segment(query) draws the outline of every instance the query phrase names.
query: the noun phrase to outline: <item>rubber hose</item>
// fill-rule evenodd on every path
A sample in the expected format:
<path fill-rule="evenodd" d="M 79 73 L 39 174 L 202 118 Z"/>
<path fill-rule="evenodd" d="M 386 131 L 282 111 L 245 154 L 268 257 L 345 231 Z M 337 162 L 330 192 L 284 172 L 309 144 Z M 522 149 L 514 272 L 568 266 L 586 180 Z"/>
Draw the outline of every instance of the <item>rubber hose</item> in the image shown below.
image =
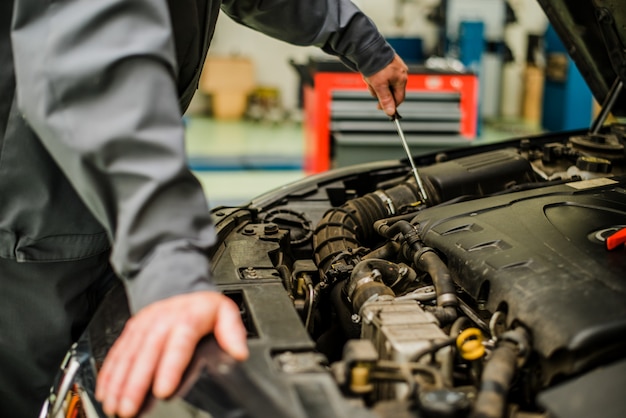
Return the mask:
<path fill-rule="evenodd" d="M 353 312 L 359 312 L 363 304 L 375 296 L 389 295 L 393 297 L 395 295 L 390 286 L 396 284 L 403 278 L 400 272 L 400 266 L 394 263 L 380 259 L 370 259 L 359 262 L 353 269 L 351 275 L 344 288 L 347 298 L 352 302 Z M 381 276 L 376 278 L 375 270 Z"/>
<path fill-rule="evenodd" d="M 358 263 L 354 268 L 351 275 L 351 280 L 357 280 L 362 277 L 370 274 L 374 270 L 380 271 L 382 282 L 388 286 L 395 285 L 402 274 L 401 274 L 399 265 L 395 263 L 382 259 L 370 259 L 368 258 Z M 408 271 L 405 275 L 409 276 Z"/>
<path fill-rule="evenodd" d="M 393 259 L 397 258 L 397 256 L 400 250 L 400 244 L 394 241 L 389 241 L 380 247 L 363 256 L 362 259 Z"/>
<path fill-rule="evenodd" d="M 352 312 L 347 304 L 345 299 L 342 295 L 344 294 L 344 287 L 346 282 L 336 284 L 331 291 L 331 301 L 335 309 L 335 312 L 337 316 L 340 327 L 347 339 L 359 339 L 361 328 L 359 323 L 354 323 L 352 320 Z"/>
<path fill-rule="evenodd" d="M 413 186 L 407 183 L 403 183 L 387 190 L 369 193 L 362 197 L 351 200 L 340 207 L 329 210 L 320 222 L 314 232 L 313 238 L 314 256 L 316 264 L 323 278 L 334 259 L 343 252 L 354 250 L 364 245 L 369 245 L 376 234 L 374 228 L 374 222 L 392 215 L 398 210 L 417 201 L 417 195 Z"/>
<path fill-rule="evenodd" d="M 413 264 L 416 268 L 426 272 L 430 275 L 437 295 L 437 307 L 431 311 L 437 318 L 442 325 L 452 322 L 457 318 L 456 308 L 458 305 L 454 284 L 450 276 L 448 268 L 438 255 L 433 251 L 428 249 L 423 246 L 416 227 L 406 220 L 401 220 L 389 225 L 384 221 L 376 221 L 375 228 L 378 233 L 387 238 L 392 238 L 398 234 L 402 234 L 404 241 L 405 257 L 413 259 Z"/>
<path fill-rule="evenodd" d="M 447 267 L 438 255 L 432 251 L 424 251 L 426 252 L 416 253 L 414 261 L 415 265 L 422 270 L 427 272 L 430 276 L 433 282 L 437 295 L 437 305 L 443 307 L 456 307 L 458 304 L 454 285 Z"/>
<path fill-rule="evenodd" d="M 506 401 L 509 389 L 516 370 L 517 354 L 516 345 L 510 342 L 502 342 L 491 354 L 489 361 L 485 365 L 481 380 L 481 387 L 479 391 L 471 418 L 499 418 L 504 416 Z"/>

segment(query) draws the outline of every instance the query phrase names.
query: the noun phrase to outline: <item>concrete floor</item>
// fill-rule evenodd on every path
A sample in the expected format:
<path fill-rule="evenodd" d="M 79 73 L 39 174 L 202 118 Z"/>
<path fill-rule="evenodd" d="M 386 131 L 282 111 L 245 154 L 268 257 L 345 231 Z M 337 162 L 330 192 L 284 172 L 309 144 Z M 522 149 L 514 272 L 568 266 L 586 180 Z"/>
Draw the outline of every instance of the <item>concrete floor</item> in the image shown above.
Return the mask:
<path fill-rule="evenodd" d="M 209 118 L 191 117 L 187 119 L 186 147 L 190 166 L 202 184 L 208 197 L 211 207 L 226 205 L 239 205 L 269 190 L 299 179 L 305 176 L 302 166 L 303 150 L 303 134 L 301 125 L 294 123 L 288 123 L 277 125 L 240 121 L 221 121 Z"/>
<path fill-rule="evenodd" d="M 296 122 L 287 122 L 278 124 L 244 121 L 223 121 L 205 117 L 191 116 L 186 118 L 186 145 L 190 166 L 202 184 L 207 194 L 211 207 L 226 205 L 240 205 L 265 192 L 302 178 L 306 175 L 302 168 L 304 153 L 304 132 L 301 124 Z M 499 121 L 494 123 L 484 124 L 480 136 L 470 143 L 477 145 L 537 132 L 537 128 L 527 126 L 517 121 Z"/>

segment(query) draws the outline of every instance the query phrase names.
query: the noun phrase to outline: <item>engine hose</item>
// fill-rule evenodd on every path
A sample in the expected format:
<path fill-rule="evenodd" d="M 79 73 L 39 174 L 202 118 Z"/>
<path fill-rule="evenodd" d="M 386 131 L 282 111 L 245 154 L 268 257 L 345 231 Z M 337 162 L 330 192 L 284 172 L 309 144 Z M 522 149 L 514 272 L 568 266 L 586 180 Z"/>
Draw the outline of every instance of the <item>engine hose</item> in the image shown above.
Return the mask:
<path fill-rule="evenodd" d="M 525 353 L 528 342 L 528 336 L 525 329 L 519 327 L 514 330 L 506 333 L 502 335 L 497 346 L 492 352 L 489 359 L 486 363 L 481 378 L 481 386 L 470 418 L 499 418 L 504 416 L 507 398 L 512 382 L 518 367 L 518 361 Z M 511 338 L 506 338 L 508 333 Z"/>
<path fill-rule="evenodd" d="M 404 240 L 405 257 L 413 260 L 413 264 L 416 268 L 429 274 L 433 282 L 437 296 L 437 307 L 432 312 L 442 324 L 448 324 L 454 321 L 457 317 L 456 309 L 458 305 L 455 288 L 448 267 L 432 249 L 423 246 L 416 227 L 406 220 L 401 220 L 389 226 L 385 221 L 378 221 L 375 226 L 378 233 L 388 238 L 392 238 L 401 233 Z"/>
<path fill-rule="evenodd" d="M 320 272 L 321 277 L 326 277 L 326 273 L 337 256 L 348 251 L 352 251 L 364 245 L 369 245 L 376 235 L 373 225 L 375 221 L 394 215 L 403 208 L 415 203 L 418 199 L 414 185 L 407 183 L 403 183 L 386 190 L 380 190 L 349 201 L 340 207 L 328 210 L 316 228 L 313 235 L 313 245 L 315 262 Z"/>
<path fill-rule="evenodd" d="M 358 216 L 348 209 L 341 207 L 332 210 L 326 214 L 314 232 L 313 238 L 314 256 L 315 263 L 319 270 L 322 278 L 326 277 L 326 274 L 336 257 L 344 252 L 354 250 L 360 247 L 360 241 L 357 237 L 357 232 L 359 228 L 360 220 Z"/>
<path fill-rule="evenodd" d="M 436 253 L 432 249 L 423 246 L 416 227 L 406 220 L 401 220 L 389 226 L 385 221 L 379 221 L 374 225 L 378 233 L 388 238 L 401 234 L 404 241 L 405 256 L 413 260 L 413 264 L 416 268 L 429 274 L 433 282 L 437 296 L 437 307 L 431 311 L 435 315 L 442 325 L 453 322 L 457 317 L 457 311 L 458 301 L 456 295 L 455 288 L 448 269 L 446 265 Z"/>
<path fill-rule="evenodd" d="M 352 320 L 353 311 L 351 311 L 343 294 L 345 293 L 344 288 L 347 282 L 342 282 L 335 285 L 331 291 L 331 301 L 337 315 L 339 325 L 347 339 L 359 339 L 361 329 L 360 324 L 356 323 Z"/>
<path fill-rule="evenodd" d="M 402 244 L 401 248 L 403 256 L 408 260 L 415 262 L 414 255 L 417 254 L 422 253 L 424 249 L 417 227 L 406 220 L 400 220 L 391 224 L 390 224 L 389 220 L 378 220 L 374 226 L 375 230 L 381 235 L 389 239 L 393 239 L 395 236 L 400 235 Z"/>
<path fill-rule="evenodd" d="M 437 296 L 437 306 L 430 311 L 439 321 L 442 326 L 451 323 L 456 320 L 458 302 L 455 291 L 454 285 L 447 267 L 438 255 L 428 248 L 423 248 L 421 252 L 416 253 L 414 257 L 414 263 L 417 268 L 428 273 L 432 280 Z"/>
<path fill-rule="evenodd" d="M 385 244 L 363 256 L 362 259 L 395 259 L 399 253 L 401 247 L 400 244 L 394 241 L 389 241 L 385 243 Z"/>
<path fill-rule="evenodd" d="M 432 279 L 437 295 L 437 305 L 443 307 L 451 307 L 455 308 L 459 305 L 456 296 L 455 288 L 448 269 L 446 265 L 434 251 L 424 248 L 419 252 L 414 255 L 414 263 L 417 268 L 428 273 Z"/>
<path fill-rule="evenodd" d="M 374 225 L 374 229 L 381 235 L 389 239 L 390 239 L 399 234 L 401 234 L 406 238 L 413 235 L 417 235 L 417 231 L 415 227 L 407 220 L 403 219 L 395 222 L 389 219 L 382 219 L 377 221 Z"/>
<path fill-rule="evenodd" d="M 402 280 L 415 280 L 416 276 L 415 272 L 407 266 L 403 264 L 402 265 L 382 259 L 368 258 L 358 263 L 354 268 L 352 272 L 352 278 L 357 280 L 361 277 L 370 275 L 373 270 L 379 271 L 383 283 L 391 288 L 396 287 Z"/>
<path fill-rule="evenodd" d="M 453 383 L 454 379 L 453 375 L 455 367 L 455 361 L 457 353 L 457 350 L 451 349 L 446 357 L 444 357 L 444 362 L 442 365 L 442 370 L 445 380 L 449 387 L 451 387 Z M 471 326 L 472 324 L 470 320 L 466 316 L 462 316 L 454 320 L 450 328 L 449 336 L 456 339 L 459 335 L 462 330 Z"/>
<path fill-rule="evenodd" d="M 407 268 L 403 271 L 400 265 L 381 259 L 367 259 L 359 262 L 352 271 L 351 276 L 344 288 L 347 299 L 352 303 L 353 312 L 360 312 L 362 306 L 369 300 L 382 295 L 395 296 L 395 294 L 391 288 L 396 286 L 406 280 L 410 281 L 415 280 L 416 276 L 415 272 Z"/>

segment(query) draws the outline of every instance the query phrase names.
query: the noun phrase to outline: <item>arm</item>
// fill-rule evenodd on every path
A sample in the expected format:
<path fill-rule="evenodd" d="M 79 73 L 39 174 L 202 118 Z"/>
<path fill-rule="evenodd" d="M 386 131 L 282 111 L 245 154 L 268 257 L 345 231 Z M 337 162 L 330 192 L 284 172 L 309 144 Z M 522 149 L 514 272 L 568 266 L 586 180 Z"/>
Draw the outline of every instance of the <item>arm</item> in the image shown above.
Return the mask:
<path fill-rule="evenodd" d="M 325 52 L 339 57 L 345 64 L 367 76 L 374 74 L 391 62 L 394 56 L 393 50 L 378 31 L 372 21 L 351 2 L 347 0 L 317 0 L 303 1 L 281 0 L 260 1 L 256 0 L 225 0 L 222 4 L 222 10 L 236 21 L 270 36 L 295 45 L 321 47 Z"/>
<path fill-rule="evenodd" d="M 209 267 L 205 252 L 212 242 L 213 232 L 203 191 L 186 166 L 183 142 L 183 130 L 175 85 L 176 67 L 169 17 L 165 0 L 56 1 L 36 0 L 16 0 L 12 33 L 13 50 L 16 69 L 18 102 L 23 115 L 91 211 L 106 229 L 113 244 L 111 261 L 118 274 L 124 278 L 134 316 L 107 358 L 98 382 L 98 397 L 105 400 L 105 410 L 129 416 L 138 408 L 154 377 L 154 393 L 162 397 L 177 385 L 176 374 L 183 371 L 197 340 L 212 329 L 224 348 L 237 358 L 245 358 L 245 334 L 234 303 L 215 291 L 209 280 Z M 232 334 L 217 331 L 231 327 Z M 148 341 L 136 337 L 151 336 Z"/>
<path fill-rule="evenodd" d="M 112 263 L 118 274 L 126 279 L 133 312 L 154 301 L 190 290 L 212 290 L 207 278 L 208 264 L 203 252 L 211 245 L 213 234 L 205 198 L 200 186 L 186 167 L 183 140 L 184 135 L 175 84 L 176 67 L 166 4 L 162 1 L 125 2 L 120 0 L 107 2 L 55 2 L 50 7 L 45 0 L 16 2 L 16 16 L 12 38 L 16 67 L 18 103 L 24 116 L 91 211 L 106 229 L 113 244 Z M 166 267 L 180 277 L 167 277 Z"/>
<path fill-rule="evenodd" d="M 279 0 L 262 1 L 254 0 L 224 0 L 221 9 L 237 22 L 276 38 L 297 45 L 312 45 L 320 47 L 327 53 L 337 56 L 349 67 L 362 73 L 372 95 L 379 99 L 379 107 L 389 115 L 394 115 L 396 108 L 404 99 L 408 68 L 379 32 L 373 22 L 349 0 L 309 0 L 305 1 Z"/>

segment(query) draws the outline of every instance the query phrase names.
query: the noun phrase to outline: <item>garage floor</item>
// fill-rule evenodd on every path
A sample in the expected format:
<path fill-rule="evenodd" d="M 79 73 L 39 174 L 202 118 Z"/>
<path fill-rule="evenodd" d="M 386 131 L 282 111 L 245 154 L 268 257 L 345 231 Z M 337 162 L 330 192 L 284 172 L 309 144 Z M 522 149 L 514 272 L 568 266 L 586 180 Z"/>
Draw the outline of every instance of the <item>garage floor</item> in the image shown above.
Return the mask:
<path fill-rule="evenodd" d="M 302 169 L 303 147 L 303 133 L 300 123 L 286 123 L 277 125 L 240 121 L 220 121 L 208 118 L 191 117 L 187 119 L 187 152 L 190 166 L 201 182 L 209 198 L 209 202 L 212 207 L 224 205 L 239 205 L 262 193 L 304 177 Z"/>
<path fill-rule="evenodd" d="M 201 182 L 208 196 L 211 207 L 242 204 L 254 197 L 269 190 L 299 179 L 305 176 L 302 166 L 304 150 L 304 137 L 302 125 L 296 122 L 287 122 L 278 124 L 244 121 L 220 121 L 209 117 L 186 117 L 187 131 L 187 152 L 190 166 Z M 526 134 L 539 132 L 536 128 L 529 127 L 517 121 L 500 121 L 496 123 L 484 124 L 480 137 L 473 141 L 473 145 L 483 144 Z"/>

